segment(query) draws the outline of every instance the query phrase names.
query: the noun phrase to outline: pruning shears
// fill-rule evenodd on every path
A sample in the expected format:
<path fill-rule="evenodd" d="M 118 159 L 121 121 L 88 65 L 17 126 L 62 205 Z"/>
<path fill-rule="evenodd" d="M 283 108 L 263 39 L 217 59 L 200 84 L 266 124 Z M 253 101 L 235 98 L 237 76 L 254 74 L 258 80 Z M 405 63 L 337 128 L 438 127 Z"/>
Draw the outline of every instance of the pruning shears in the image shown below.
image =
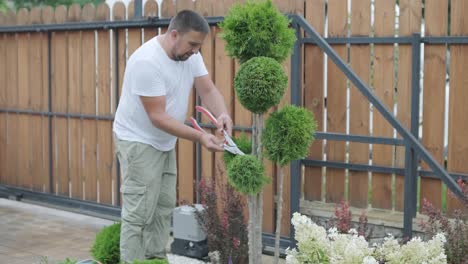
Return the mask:
<path fill-rule="evenodd" d="M 227 132 L 223 129 L 224 142 L 223 145 L 224 150 L 236 155 L 245 155 L 237 146 Z M 215 117 L 205 108 L 200 106 L 196 106 L 196 110 L 201 113 L 206 115 L 213 124 L 217 126 L 219 124 L 218 123 Z M 190 117 L 190 121 L 192 125 L 192 127 L 196 129 L 205 133 L 208 133 L 203 129 L 202 129 L 196 120 L 192 117 Z"/>

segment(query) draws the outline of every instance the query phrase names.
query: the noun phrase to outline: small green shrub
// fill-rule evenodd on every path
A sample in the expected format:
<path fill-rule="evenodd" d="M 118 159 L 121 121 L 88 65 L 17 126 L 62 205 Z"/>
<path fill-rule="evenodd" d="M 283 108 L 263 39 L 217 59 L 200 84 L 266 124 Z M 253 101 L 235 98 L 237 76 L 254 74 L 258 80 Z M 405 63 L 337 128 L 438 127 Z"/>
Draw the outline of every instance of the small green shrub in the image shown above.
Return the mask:
<path fill-rule="evenodd" d="M 253 113 L 264 113 L 271 107 L 279 103 L 288 85 L 288 78 L 280 63 L 268 57 L 255 57 L 242 64 L 239 71 L 236 75 L 234 84 L 236 95 L 243 106 Z"/>
<path fill-rule="evenodd" d="M 232 138 L 240 150 L 246 154 L 250 154 L 252 151 L 252 143 L 251 139 L 247 137 L 243 132 L 239 137 L 234 137 Z M 225 151 L 223 157 L 225 163 L 227 167 L 230 162 L 236 155 L 231 153 L 227 151 Z"/>
<path fill-rule="evenodd" d="M 262 142 L 265 148 L 266 157 L 270 160 L 283 166 L 287 164 L 291 161 L 305 157 L 313 140 L 317 125 L 312 113 L 306 109 L 290 105 L 288 105 L 273 113 L 267 118 L 265 127 L 262 138 Z"/>
<path fill-rule="evenodd" d="M 163 259 L 154 259 L 150 260 L 136 260 L 131 263 L 133 264 L 169 264 L 169 262 L 167 260 Z"/>
<path fill-rule="evenodd" d="M 91 253 L 94 258 L 104 264 L 112 264 L 119 263 L 120 259 L 120 246 L 119 248 L 120 240 L 120 235 L 121 223 L 115 223 L 115 224 L 105 227 L 96 235 L 96 238 L 91 250 Z"/>
<path fill-rule="evenodd" d="M 264 184 L 269 183 L 270 179 L 264 176 L 264 166 L 255 156 L 251 155 L 238 155 L 229 163 L 227 172 L 228 174 L 228 182 L 239 192 L 245 194 L 255 194 L 259 192 L 262 188 Z"/>
<path fill-rule="evenodd" d="M 77 262 L 77 261 L 67 258 L 66 259 L 58 263 L 59 264 L 76 264 Z"/>
<path fill-rule="evenodd" d="M 220 25 L 223 31 L 221 36 L 227 42 L 226 49 L 229 56 L 236 58 L 242 63 L 254 57 L 263 56 L 269 57 L 281 62 L 291 54 L 294 43 L 296 39 L 294 30 L 290 28 L 288 19 L 282 14 L 278 10 L 270 0 L 260 2 L 248 1 L 244 5 L 235 4 L 229 11 L 224 20 Z"/>

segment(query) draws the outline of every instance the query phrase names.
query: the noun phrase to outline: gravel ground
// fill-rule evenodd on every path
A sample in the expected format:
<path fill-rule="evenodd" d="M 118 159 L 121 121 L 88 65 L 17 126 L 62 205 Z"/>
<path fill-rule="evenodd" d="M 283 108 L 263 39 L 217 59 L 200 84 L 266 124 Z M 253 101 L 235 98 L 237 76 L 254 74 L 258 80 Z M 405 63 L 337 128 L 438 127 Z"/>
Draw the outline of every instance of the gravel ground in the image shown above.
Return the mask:
<path fill-rule="evenodd" d="M 182 256 L 178 255 L 168 254 L 168 259 L 170 264 L 206 264 L 210 262 L 204 262 L 200 260 L 195 259 Z"/>

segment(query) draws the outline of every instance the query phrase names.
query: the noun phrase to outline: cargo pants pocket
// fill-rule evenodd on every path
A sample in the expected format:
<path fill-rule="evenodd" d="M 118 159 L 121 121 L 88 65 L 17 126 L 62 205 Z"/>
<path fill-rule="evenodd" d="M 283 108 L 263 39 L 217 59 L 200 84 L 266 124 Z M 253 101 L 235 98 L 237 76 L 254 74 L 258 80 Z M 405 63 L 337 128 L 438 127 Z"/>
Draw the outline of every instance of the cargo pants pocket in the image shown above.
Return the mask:
<path fill-rule="evenodd" d="M 122 209 L 122 220 L 129 223 L 143 226 L 147 219 L 147 208 L 146 203 L 147 199 L 146 195 L 147 189 L 145 186 L 126 186 L 121 186 L 121 190 L 123 197 L 123 201 L 125 205 Z"/>

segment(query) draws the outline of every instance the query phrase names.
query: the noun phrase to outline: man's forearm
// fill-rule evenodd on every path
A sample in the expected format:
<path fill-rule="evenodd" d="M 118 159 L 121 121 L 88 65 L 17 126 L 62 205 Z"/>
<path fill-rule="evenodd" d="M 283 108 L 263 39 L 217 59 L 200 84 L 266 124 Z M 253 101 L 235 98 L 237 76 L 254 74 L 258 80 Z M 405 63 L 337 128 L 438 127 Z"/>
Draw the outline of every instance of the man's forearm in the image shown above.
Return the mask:
<path fill-rule="evenodd" d="M 217 117 L 222 114 L 228 114 L 228 113 L 225 102 L 224 103 L 224 98 L 221 94 L 217 89 L 212 89 L 210 92 L 201 97 L 203 104 L 207 106 L 207 107 L 210 111 L 212 113 Z"/>
<path fill-rule="evenodd" d="M 194 129 L 178 121 L 172 117 L 166 114 L 158 114 L 150 118 L 154 126 L 162 130 L 167 133 L 171 134 L 177 137 L 187 139 L 196 142 L 200 141 L 200 137 L 202 136 L 203 132 Z"/>

